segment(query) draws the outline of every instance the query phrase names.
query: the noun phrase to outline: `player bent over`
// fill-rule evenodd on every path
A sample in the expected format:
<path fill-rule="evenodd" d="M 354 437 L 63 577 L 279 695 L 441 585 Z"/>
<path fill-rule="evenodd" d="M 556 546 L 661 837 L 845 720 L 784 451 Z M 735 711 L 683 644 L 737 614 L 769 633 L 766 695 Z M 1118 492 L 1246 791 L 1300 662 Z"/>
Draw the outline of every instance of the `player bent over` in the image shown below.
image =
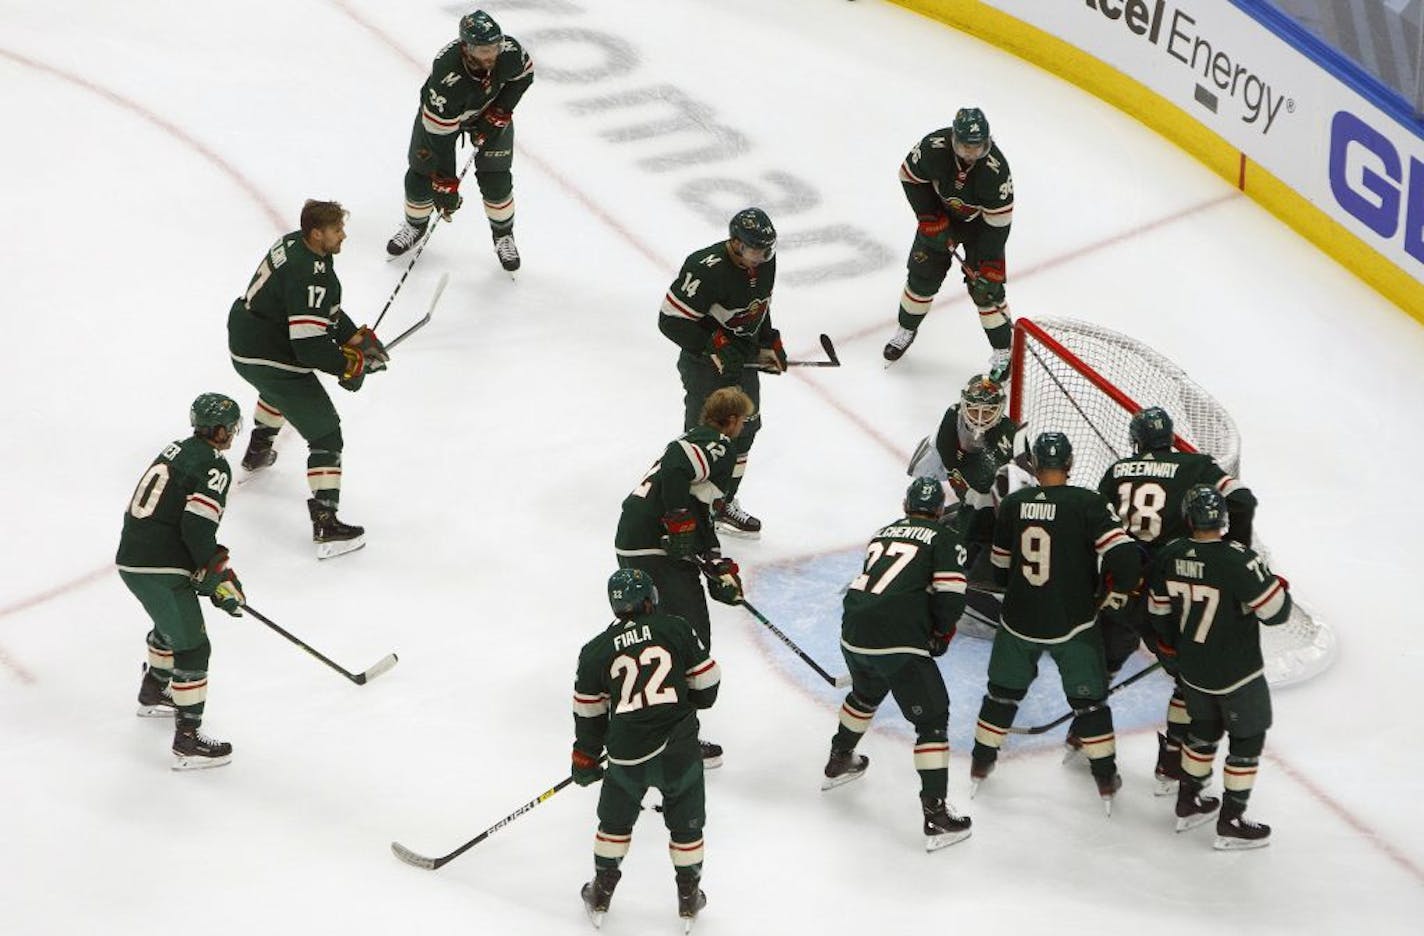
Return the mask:
<path fill-rule="evenodd" d="M 1037 672 L 1039 658 L 1046 651 L 1055 661 L 1068 703 L 1076 715 L 1069 729 L 1080 738 L 1100 795 L 1110 815 L 1112 798 L 1122 784 L 1115 763 L 1115 742 L 1102 634 L 1094 619 L 1100 606 L 1120 608 L 1140 578 L 1140 554 L 1110 505 L 1098 492 L 1068 484 L 1073 452 L 1067 435 L 1052 431 L 1038 434 L 1031 451 L 1038 486 L 1020 489 L 1003 498 L 996 517 L 991 558 L 1000 584 L 1006 586 L 999 629 L 995 632 L 988 668 L 988 684 L 978 717 L 971 760 L 971 783 L 975 790 L 994 768 L 1000 747 Z M 1100 559 L 1104 582 L 1113 583 L 1101 602 L 1097 598 Z"/>
<path fill-rule="evenodd" d="M 675 872 L 679 912 L 688 930 L 707 899 L 700 887 L 706 821 L 704 771 L 698 740 L 698 710 L 712 707 L 718 692 L 721 670 L 687 620 L 662 610 L 652 577 L 642 570 L 623 568 L 611 574 L 607 587 L 610 606 L 617 619 L 581 649 L 574 689 L 575 739 L 572 752 L 572 778 L 583 787 L 603 778 L 598 807 L 599 822 L 594 845 L 594 877 L 580 891 L 590 919 L 599 927 L 621 875 L 620 864 L 627 853 L 646 791 L 652 786 L 662 793 L 662 812 L 670 837 L 669 849 Z M 607 768 L 600 763 L 606 748 Z"/>
<path fill-rule="evenodd" d="M 904 716 L 917 728 L 913 763 L 921 778 L 921 801 L 926 849 L 932 851 L 968 838 L 972 824 L 969 817 L 957 815 L 947 799 L 949 696 L 935 659 L 945 653 L 965 604 L 964 549 L 953 533 L 940 523 L 945 503 L 944 487 L 936 478 L 919 477 L 908 486 L 903 505 L 904 517 L 880 529 L 869 543 L 862 573 L 851 582 L 844 598 L 841 645 L 853 681 L 840 711 L 840 726 L 832 740 L 822 790 L 829 789 L 860 777 L 868 766 L 868 757 L 853 753 L 886 695 L 892 695 Z"/>
<path fill-rule="evenodd" d="M 147 637 L 148 659 L 138 695 L 140 716 L 177 716 L 173 741 L 174 770 L 220 766 L 229 763 L 233 745 L 207 737 L 200 731 L 205 705 L 210 645 L 197 597 L 205 596 L 229 615 L 240 616 L 244 598 L 238 577 L 228 566 L 228 550 L 215 541 L 232 473 L 223 454 L 242 429 L 239 405 L 220 393 L 203 393 L 193 401 L 189 414 L 192 436 L 169 443 L 140 478 L 125 513 L 116 562 L 122 580 L 153 622 Z"/>
<path fill-rule="evenodd" d="M 455 152 L 459 133 L 464 131 L 477 149 L 473 168 L 499 261 L 511 273 L 521 266 L 513 235 L 515 209 L 511 171 L 514 151 L 513 111 L 533 81 L 533 63 L 518 41 L 506 35 L 488 13 L 478 10 L 460 19 L 458 39 L 445 46 L 435 58 L 430 75 L 421 90 L 420 110 L 415 119 L 408 151 L 408 169 L 405 176 L 405 218 L 386 246 L 391 257 L 405 254 L 426 235 L 433 212 L 438 209 L 447 220 L 462 204 Z"/>
<path fill-rule="evenodd" d="M 346 236 L 344 224 L 348 214 L 339 203 L 308 200 L 301 211 L 300 229 L 282 236 L 261 260 L 244 295 L 233 302 L 228 319 L 229 349 L 235 370 L 259 392 L 252 435 L 241 464 L 251 472 L 271 465 L 277 457 L 272 444 L 283 425 L 289 421 L 308 444 L 307 477 L 312 497 L 307 501 L 318 558 L 330 558 L 364 546 L 364 528 L 343 523 L 336 517 L 341 491 L 343 442 L 339 416 L 316 374 L 322 372 L 337 376 L 344 390 L 359 391 L 367 374 L 385 369 L 389 356 L 371 328 L 357 328 L 342 308 L 342 290 L 333 265 Z"/>
<path fill-rule="evenodd" d="M 734 445 L 755 413 L 751 399 L 738 387 L 725 387 L 712 392 L 702 404 L 700 423 L 670 443 L 623 502 L 614 543 L 619 566 L 647 571 L 660 593 L 663 610 L 687 620 L 703 644 L 710 648 L 711 635 L 706 593 L 723 604 L 736 605 L 743 599 L 737 563 L 720 555 L 720 544 L 711 519 L 711 505 L 724 497 L 734 469 Z M 702 741 L 706 768 L 720 767 L 723 750 L 720 745 Z"/>
<path fill-rule="evenodd" d="M 979 107 L 958 109 L 951 126 L 930 133 L 914 146 L 901 165 L 899 179 L 919 222 L 907 263 L 907 280 L 899 303 L 897 331 L 882 350 L 886 361 L 897 361 L 910 346 L 951 266 L 956 245 L 964 247 L 963 279 L 970 297 L 978 310 L 980 323 L 993 350 L 989 376 L 1002 383 L 1009 371 L 1012 328 L 1004 287 L 1006 279 L 1005 250 L 1013 212 L 1013 183 L 1008 163 L 992 139 L 988 122 Z"/>
<path fill-rule="evenodd" d="M 1190 536 L 1174 540 L 1159 552 L 1149 577 L 1149 610 L 1161 641 L 1164 660 L 1176 673 L 1185 696 L 1190 725 L 1181 753 L 1182 778 L 1177 791 L 1178 832 L 1206 822 L 1221 805 L 1214 847 L 1221 850 L 1253 848 L 1268 844 L 1270 827 L 1244 817 L 1273 714 L 1260 645 L 1260 624 L 1278 625 L 1289 620 L 1292 603 L 1285 580 L 1268 569 L 1263 559 L 1242 543 L 1227 540 L 1229 503 L 1216 487 L 1201 484 L 1188 490 L 1182 506 Z M 1200 795 L 1212 773 L 1217 747 L 1224 732 L 1229 736 L 1229 750 L 1223 773 L 1224 801 Z"/>

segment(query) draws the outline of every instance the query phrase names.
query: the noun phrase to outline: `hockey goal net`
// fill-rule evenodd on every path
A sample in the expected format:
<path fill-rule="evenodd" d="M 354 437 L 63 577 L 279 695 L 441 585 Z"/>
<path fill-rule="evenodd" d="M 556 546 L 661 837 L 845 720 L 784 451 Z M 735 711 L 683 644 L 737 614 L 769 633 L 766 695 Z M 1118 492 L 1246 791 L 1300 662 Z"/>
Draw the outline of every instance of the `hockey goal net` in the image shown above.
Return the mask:
<path fill-rule="evenodd" d="M 1051 429 L 1066 432 L 1073 444 L 1072 483 L 1095 489 L 1109 465 L 1132 454 L 1128 430 L 1132 415 L 1145 406 L 1160 405 L 1173 417 L 1177 449 L 1209 453 L 1230 474 L 1240 476 L 1241 438 L 1229 413 L 1172 361 L 1138 340 L 1100 326 L 1066 319 L 1016 320 L 1014 328 L 1010 406 L 1011 416 L 1033 434 Z M 1309 679 L 1328 668 L 1336 652 L 1334 631 L 1297 601 L 1287 624 L 1262 629 L 1262 647 L 1269 684 L 1282 687 Z M 1257 531 L 1253 531 L 1253 548 L 1269 557 Z"/>

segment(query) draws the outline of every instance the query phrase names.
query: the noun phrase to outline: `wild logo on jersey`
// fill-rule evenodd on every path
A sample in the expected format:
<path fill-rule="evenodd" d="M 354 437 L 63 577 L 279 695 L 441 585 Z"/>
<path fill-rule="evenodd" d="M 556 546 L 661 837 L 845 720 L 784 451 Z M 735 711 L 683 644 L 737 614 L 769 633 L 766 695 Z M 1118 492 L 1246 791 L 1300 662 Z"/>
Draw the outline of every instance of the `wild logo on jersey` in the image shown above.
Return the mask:
<path fill-rule="evenodd" d="M 759 324 L 769 304 L 766 299 L 754 299 L 747 308 L 736 312 L 724 322 L 724 326 L 738 332 L 745 332 L 754 331 Z"/>

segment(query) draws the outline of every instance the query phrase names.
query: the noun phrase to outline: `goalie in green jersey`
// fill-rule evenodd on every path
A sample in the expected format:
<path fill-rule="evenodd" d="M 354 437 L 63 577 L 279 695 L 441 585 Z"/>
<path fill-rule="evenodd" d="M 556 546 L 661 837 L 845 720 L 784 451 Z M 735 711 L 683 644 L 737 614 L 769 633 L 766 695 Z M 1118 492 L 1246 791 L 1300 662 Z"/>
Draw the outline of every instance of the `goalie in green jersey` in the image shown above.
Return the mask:
<path fill-rule="evenodd" d="M 690 922 L 707 901 L 700 887 L 706 817 L 704 768 L 698 741 L 698 711 L 713 706 L 718 692 L 721 671 L 706 646 L 686 620 L 662 609 L 652 577 L 641 569 L 619 568 L 608 580 L 609 603 L 617 619 L 580 650 L 573 699 L 575 734 L 572 756 L 572 777 L 580 786 L 602 779 L 594 851 L 594 878 L 582 887 L 582 895 L 587 911 L 597 926 L 608 909 L 648 788 L 657 788 L 662 794 L 661 812 L 670 835 L 669 851 L 675 871 L 680 915 Z"/>
<path fill-rule="evenodd" d="M 971 766 L 971 783 L 976 789 L 994 768 L 1000 747 L 1038 670 L 1039 657 L 1046 652 L 1054 659 L 1068 704 L 1076 714 L 1070 729 L 1080 739 L 1101 797 L 1110 813 L 1112 797 L 1122 784 L 1115 763 L 1115 742 L 1102 635 L 1095 616 L 1101 607 L 1120 609 L 1140 578 L 1140 554 L 1109 503 L 1098 492 L 1068 484 L 1073 449 L 1066 434 L 1051 431 L 1039 434 L 1031 450 L 1038 485 L 1010 493 L 1000 504 L 995 523 L 991 560 L 1005 589 L 1000 625 L 994 636 L 988 667 L 988 683 L 977 721 Z"/>
<path fill-rule="evenodd" d="M 363 527 L 342 523 L 336 516 L 341 493 L 343 440 L 340 419 L 316 373 L 330 373 L 348 392 L 360 390 L 367 375 L 385 369 L 390 358 L 371 328 L 355 326 L 342 308 L 342 290 L 333 265 L 345 239 L 346 212 L 339 203 L 308 200 L 302 208 L 299 230 L 286 234 L 270 247 L 251 278 L 245 294 L 234 301 L 228 316 L 229 353 L 237 373 L 258 391 L 254 427 L 241 465 L 250 472 L 270 466 L 277 456 L 272 443 L 288 421 L 308 444 L 307 479 L 312 497 L 307 501 L 318 558 L 330 558 L 359 548 L 365 544 Z"/>
<path fill-rule="evenodd" d="M 204 393 L 195 399 L 188 414 L 193 435 L 167 444 L 140 478 L 126 509 L 116 563 L 122 581 L 143 607 L 152 625 L 147 637 L 148 659 L 138 695 L 140 717 L 176 717 L 172 749 L 175 770 L 220 766 L 230 761 L 232 744 L 210 738 L 199 731 L 204 715 L 210 647 L 198 598 L 202 596 L 230 615 L 239 616 L 245 600 L 240 582 L 228 563 L 228 550 L 215 541 L 232 475 L 224 454 L 241 430 L 242 421 L 238 404 L 220 393 Z"/>
<path fill-rule="evenodd" d="M 664 296 L 659 315 L 659 330 L 681 348 L 676 365 L 684 388 L 684 430 L 691 430 L 699 425 L 703 400 L 715 389 L 739 386 L 751 400 L 755 411 L 734 443 L 735 467 L 725 489 L 726 497 L 715 519 L 718 529 L 733 536 L 759 538 L 762 522 L 742 508 L 736 496 L 747 466 L 749 452 L 761 426 L 759 373 L 781 374 L 788 363 L 779 332 L 771 325 L 770 302 L 776 274 L 776 232 L 766 212 L 754 207 L 739 211 L 730 221 L 728 238 L 690 254 Z"/>
<path fill-rule="evenodd" d="M 843 603 L 841 646 L 853 683 L 839 712 L 840 725 L 833 738 L 821 789 L 828 790 L 862 776 L 868 765 L 868 757 L 854 752 L 884 698 L 889 694 L 917 731 L 912 761 L 921 781 L 920 798 L 926 849 L 933 851 L 969 837 L 973 822 L 947 802 L 949 696 L 935 659 L 946 651 L 966 602 L 962 546 L 953 532 L 940 523 L 946 497 L 940 480 L 921 476 L 910 483 L 903 502 L 904 516 L 880 529 L 870 541 L 862 572 L 849 584 Z"/>
<path fill-rule="evenodd" d="M 424 238 L 435 210 L 448 219 L 462 204 L 455 150 L 462 131 L 477 149 L 472 165 L 500 264 L 511 273 L 521 266 L 513 234 L 515 212 L 512 177 L 515 134 L 513 111 L 533 81 L 534 66 L 527 52 L 484 11 L 477 10 L 460 18 L 458 38 L 441 49 L 421 90 L 420 108 L 411 131 L 405 180 L 405 218 L 386 246 L 390 257 L 404 254 Z"/>
<path fill-rule="evenodd" d="M 930 133 L 914 146 L 901 165 L 899 177 L 907 199 L 917 218 L 917 228 L 907 263 L 907 280 L 899 303 L 897 331 L 883 349 L 886 361 L 897 361 L 911 345 L 953 262 L 956 246 L 963 246 L 963 279 L 992 350 L 990 377 L 1001 382 L 1009 372 L 1012 328 L 1005 292 L 1006 273 L 1005 252 L 1013 211 L 1013 184 L 1009 165 L 990 135 L 989 121 L 978 107 L 966 107 L 957 111 L 951 126 Z"/>
<path fill-rule="evenodd" d="M 670 442 L 623 502 L 615 539 L 615 550 L 620 568 L 636 568 L 648 573 L 659 590 L 663 610 L 687 620 L 704 645 L 711 647 L 711 630 L 706 593 L 721 603 L 735 605 L 743 599 L 737 563 L 720 554 L 720 544 L 711 519 L 714 506 L 724 498 L 734 470 L 733 444 L 754 414 L 752 400 L 737 386 L 714 390 L 703 403 L 699 425 Z M 723 748 L 710 742 L 702 742 L 707 767 L 719 767 Z"/>
<path fill-rule="evenodd" d="M 1183 498 L 1182 512 L 1189 534 L 1159 549 L 1148 579 L 1149 608 L 1165 667 L 1176 675 L 1185 697 L 1190 723 L 1180 759 L 1182 778 L 1177 790 L 1177 831 L 1184 831 L 1210 819 L 1220 805 L 1214 848 L 1226 850 L 1260 847 L 1269 841 L 1270 827 L 1244 818 L 1273 714 L 1260 643 L 1260 625 L 1277 626 L 1289 620 L 1292 604 L 1286 580 L 1267 569 L 1266 562 L 1245 544 L 1229 540 L 1229 501 L 1215 485 L 1196 485 Z M 1223 773 L 1224 798 L 1206 797 L 1201 793 L 1211 776 L 1218 745 L 1224 733 L 1230 740 Z"/>

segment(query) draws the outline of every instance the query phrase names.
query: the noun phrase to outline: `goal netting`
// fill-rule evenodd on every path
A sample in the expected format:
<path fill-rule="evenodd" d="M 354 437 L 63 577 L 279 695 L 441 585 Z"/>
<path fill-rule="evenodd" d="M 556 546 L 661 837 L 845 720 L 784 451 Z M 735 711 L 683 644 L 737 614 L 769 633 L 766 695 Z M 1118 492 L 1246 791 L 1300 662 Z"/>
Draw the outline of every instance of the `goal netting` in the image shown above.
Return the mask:
<path fill-rule="evenodd" d="M 1241 438 L 1229 413 L 1177 365 L 1139 340 L 1097 325 L 1065 319 L 1016 320 L 1014 327 L 1012 379 L 1010 391 L 1011 416 L 1033 434 L 1051 429 L 1066 432 L 1073 444 L 1072 483 L 1095 489 L 1110 464 L 1132 454 L 1128 430 L 1132 415 L 1145 406 L 1161 406 L 1173 417 L 1177 449 L 1210 453 L 1227 472 L 1240 477 Z M 1323 672 L 1333 660 L 1336 647 L 1335 632 L 1296 600 L 1289 621 L 1275 627 L 1262 627 L 1262 646 L 1268 682 L 1275 687 L 1303 681 Z M 1253 531 L 1253 548 L 1269 557 L 1258 531 Z"/>

